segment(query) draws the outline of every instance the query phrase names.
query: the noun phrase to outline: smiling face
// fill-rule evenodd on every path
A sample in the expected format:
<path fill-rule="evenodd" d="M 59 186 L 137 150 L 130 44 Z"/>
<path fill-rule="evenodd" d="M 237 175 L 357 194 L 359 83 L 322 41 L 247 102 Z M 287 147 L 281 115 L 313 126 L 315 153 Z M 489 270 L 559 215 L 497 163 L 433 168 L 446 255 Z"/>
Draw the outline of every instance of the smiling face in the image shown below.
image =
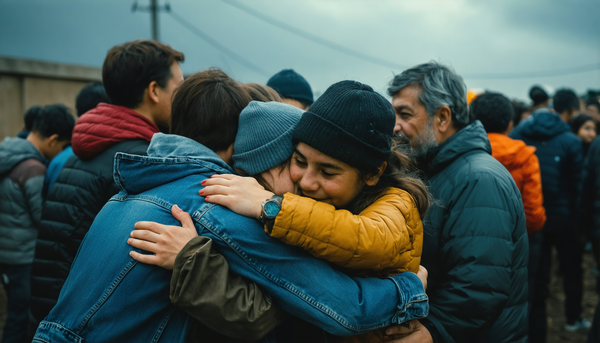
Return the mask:
<path fill-rule="evenodd" d="M 297 185 L 301 194 L 319 201 L 334 205 L 337 208 L 343 208 L 347 205 L 358 195 L 365 185 L 364 181 L 361 179 L 357 170 L 345 163 L 322 153 L 315 149 L 303 143 L 299 143 L 293 154 L 290 169 L 291 180 Z"/>
<path fill-rule="evenodd" d="M 595 139 L 597 134 L 596 131 L 596 126 L 594 122 L 595 121 L 590 120 L 586 122 L 585 122 L 580 128 L 577 134 L 579 138 L 581 138 L 584 143 L 589 144 Z"/>

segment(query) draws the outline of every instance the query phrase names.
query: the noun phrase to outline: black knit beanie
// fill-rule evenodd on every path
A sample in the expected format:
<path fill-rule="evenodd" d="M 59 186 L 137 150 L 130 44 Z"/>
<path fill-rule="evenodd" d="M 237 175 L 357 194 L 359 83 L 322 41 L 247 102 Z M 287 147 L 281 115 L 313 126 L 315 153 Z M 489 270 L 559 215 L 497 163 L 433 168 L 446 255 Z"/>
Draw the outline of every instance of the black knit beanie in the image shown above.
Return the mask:
<path fill-rule="evenodd" d="M 329 156 L 340 160 L 357 169 L 375 172 L 392 154 L 391 147 L 393 132 L 395 124 L 395 113 L 391 103 L 367 85 L 354 81 L 341 81 L 331 86 L 325 91 L 302 117 L 294 132 L 294 142 L 302 142 Z"/>

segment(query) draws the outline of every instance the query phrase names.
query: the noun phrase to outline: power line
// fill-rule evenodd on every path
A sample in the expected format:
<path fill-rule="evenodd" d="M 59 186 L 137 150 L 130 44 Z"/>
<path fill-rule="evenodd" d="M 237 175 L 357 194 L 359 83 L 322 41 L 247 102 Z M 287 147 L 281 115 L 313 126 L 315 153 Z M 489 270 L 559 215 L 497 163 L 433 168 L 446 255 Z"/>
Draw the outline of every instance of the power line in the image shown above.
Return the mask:
<path fill-rule="evenodd" d="M 209 44 L 234 60 L 240 64 L 245 66 L 255 72 L 265 77 L 270 77 L 271 75 L 264 70 L 223 45 L 208 35 L 175 12 L 172 9 L 169 13 L 174 19 L 193 33 L 200 38 Z"/>
<path fill-rule="evenodd" d="M 234 0 L 224 0 L 222 1 L 237 8 L 257 18 L 270 24 L 297 35 L 329 48 L 354 57 L 360 59 L 376 64 L 397 69 L 405 69 L 409 67 L 388 61 L 383 59 L 359 52 L 313 34 L 290 25 L 286 23 L 263 14 Z"/>
<path fill-rule="evenodd" d="M 222 0 L 222 1 L 243 11 L 263 21 L 289 32 L 329 48 L 362 60 L 370 62 L 381 66 L 399 69 L 407 69 L 407 66 L 399 64 L 373 56 L 359 52 L 295 27 L 277 19 L 268 16 L 247 6 L 240 3 L 236 0 Z M 473 73 L 461 74 L 466 79 L 484 79 L 488 80 L 499 79 L 514 79 L 561 76 L 578 73 L 600 70 L 600 63 L 595 63 L 586 65 L 556 70 L 531 72 L 511 73 Z"/>
<path fill-rule="evenodd" d="M 600 69 L 600 63 L 590 64 L 581 66 L 554 70 L 532 72 L 510 73 L 501 73 L 479 74 L 463 74 L 462 76 L 467 79 L 520 79 L 529 78 L 552 77 L 568 75 L 573 74 L 594 71 Z"/>

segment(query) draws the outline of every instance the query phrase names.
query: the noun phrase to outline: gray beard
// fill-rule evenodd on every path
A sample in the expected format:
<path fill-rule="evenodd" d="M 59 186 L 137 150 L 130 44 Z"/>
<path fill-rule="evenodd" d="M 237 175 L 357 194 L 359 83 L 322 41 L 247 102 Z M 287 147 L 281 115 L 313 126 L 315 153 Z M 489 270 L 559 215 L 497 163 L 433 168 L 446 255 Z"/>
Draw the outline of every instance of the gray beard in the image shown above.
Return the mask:
<path fill-rule="evenodd" d="M 437 142 L 433 128 L 433 118 L 430 118 L 424 129 L 423 133 L 419 135 L 412 141 L 407 137 L 403 135 L 397 135 L 396 140 L 400 143 L 399 146 L 404 148 L 402 152 L 407 153 L 411 155 L 415 158 L 418 158 L 426 154 L 429 150 L 438 146 L 438 142 Z M 401 144 L 410 142 L 410 149 L 405 149 L 408 147 L 407 144 Z"/>

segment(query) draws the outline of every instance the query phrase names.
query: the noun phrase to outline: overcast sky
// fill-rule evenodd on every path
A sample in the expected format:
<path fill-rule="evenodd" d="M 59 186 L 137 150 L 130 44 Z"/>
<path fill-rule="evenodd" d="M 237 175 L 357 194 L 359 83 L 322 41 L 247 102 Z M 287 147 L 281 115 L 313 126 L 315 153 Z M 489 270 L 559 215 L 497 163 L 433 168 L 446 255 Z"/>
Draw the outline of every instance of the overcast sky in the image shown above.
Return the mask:
<path fill-rule="evenodd" d="M 529 87 L 537 82 L 553 89 L 568 86 L 581 93 L 589 88 L 600 89 L 600 70 L 561 76 L 502 80 L 476 79 L 466 75 L 498 73 L 521 73 L 556 70 L 600 63 L 600 0 L 470 0 L 398 0 L 394 1 L 324 0 L 235 0 L 242 4 L 271 17 L 347 48 L 402 66 L 412 66 L 432 59 L 451 65 L 465 80 L 469 88 L 483 88 L 502 92 L 509 96 L 526 100 Z M 345 79 L 354 79 L 368 84 L 383 94 L 393 74 L 401 72 L 403 68 L 378 65 L 331 49 L 267 23 L 224 1 L 172 0 L 170 4 L 173 12 L 187 20 L 222 45 L 240 55 L 264 71 L 260 73 L 246 67 L 201 39 L 167 13 L 160 13 L 160 40 L 185 53 L 186 61 L 181 65 L 185 75 L 211 67 L 219 67 L 239 81 L 266 83 L 268 76 L 286 68 L 293 68 L 307 79 L 315 92 L 322 92 L 334 82 Z M 131 13 L 132 0 L 0 0 L 0 55 L 100 67 L 108 49 L 114 45 L 136 39 L 151 37 L 150 14 L 141 12 Z M 140 0 L 138 5 L 148 5 L 149 0 Z"/>

